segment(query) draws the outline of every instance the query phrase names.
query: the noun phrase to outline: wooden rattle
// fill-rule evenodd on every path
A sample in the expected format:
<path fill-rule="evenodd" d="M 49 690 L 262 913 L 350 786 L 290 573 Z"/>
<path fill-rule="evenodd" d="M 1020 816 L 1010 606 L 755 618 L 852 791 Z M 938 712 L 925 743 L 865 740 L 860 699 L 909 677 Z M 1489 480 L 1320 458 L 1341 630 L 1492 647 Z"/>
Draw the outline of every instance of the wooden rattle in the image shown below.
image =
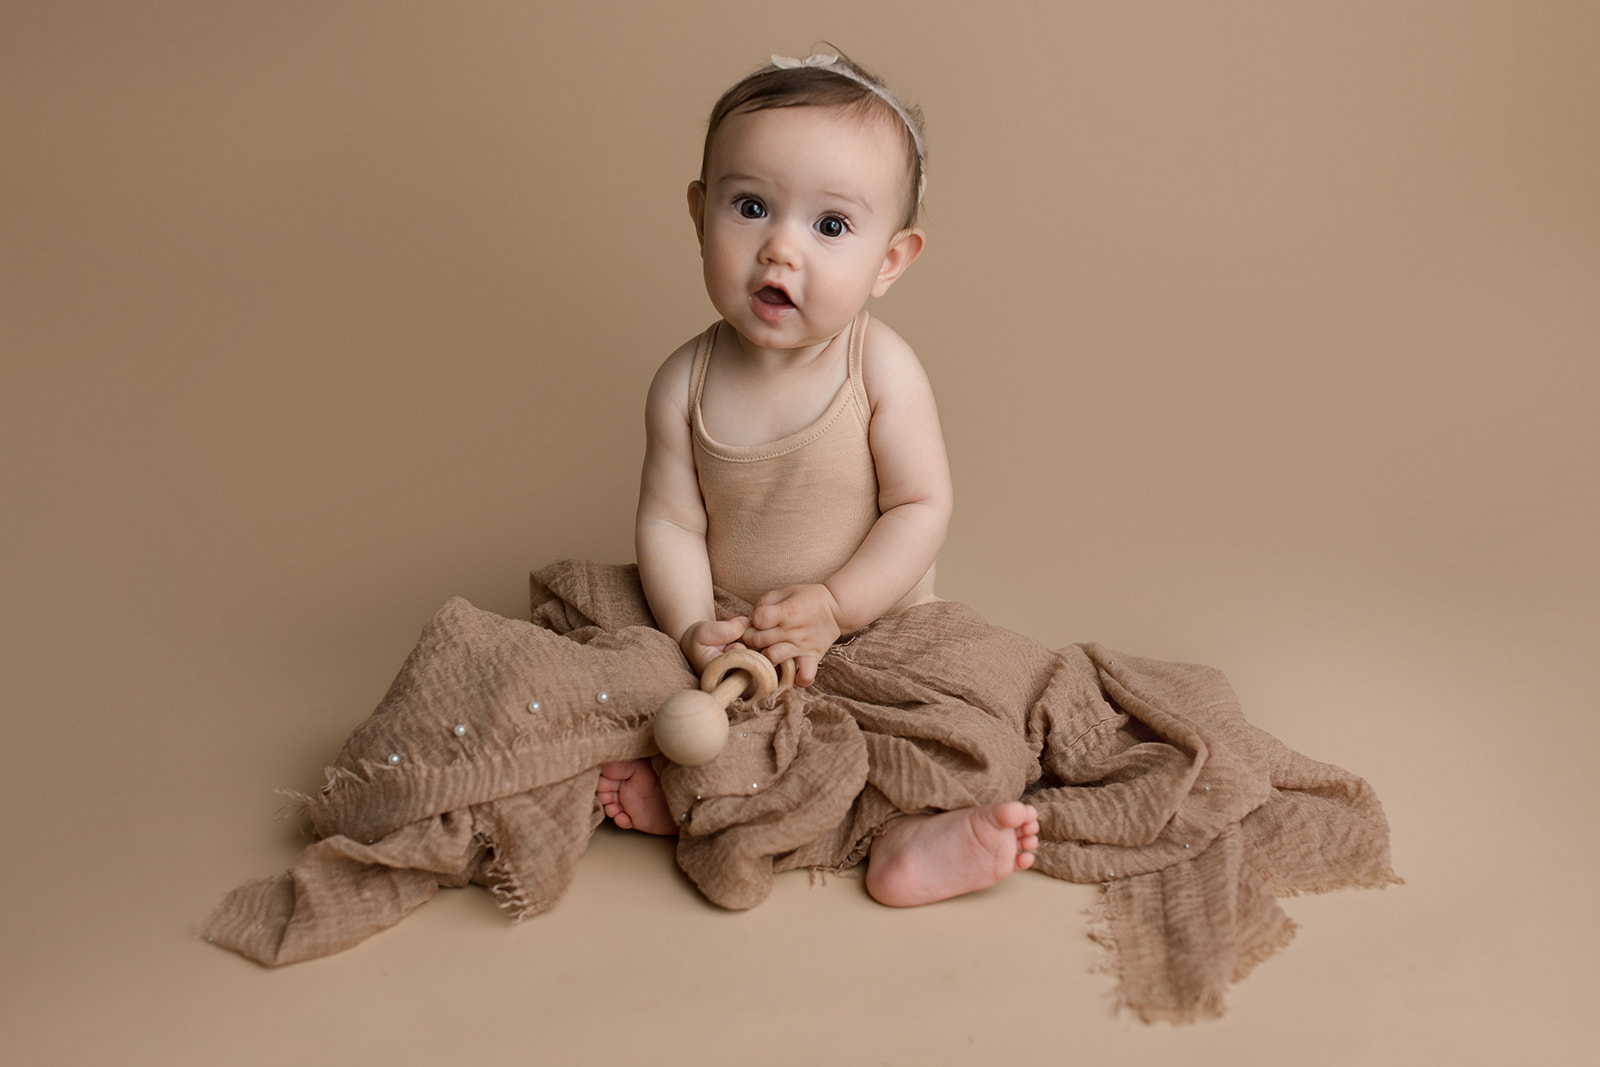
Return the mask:
<path fill-rule="evenodd" d="M 695 766 L 708 762 L 717 756 L 725 745 L 730 730 L 725 708 L 735 699 L 760 700 L 793 683 L 796 667 L 793 659 L 782 664 L 782 678 L 765 656 L 749 648 L 728 650 L 711 662 L 703 672 L 699 689 L 685 690 L 669 698 L 656 715 L 654 726 L 655 743 L 667 758 L 680 765 Z"/>

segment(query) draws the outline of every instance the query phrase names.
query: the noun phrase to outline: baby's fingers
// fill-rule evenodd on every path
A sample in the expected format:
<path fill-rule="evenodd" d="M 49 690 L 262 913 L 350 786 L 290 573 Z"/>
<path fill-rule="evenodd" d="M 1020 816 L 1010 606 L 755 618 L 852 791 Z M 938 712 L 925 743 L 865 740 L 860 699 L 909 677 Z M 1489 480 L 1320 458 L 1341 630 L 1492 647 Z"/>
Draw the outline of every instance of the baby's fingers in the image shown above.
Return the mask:
<path fill-rule="evenodd" d="M 754 607 L 749 618 L 749 625 L 754 628 L 765 630 L 777 627 L 785 621 L 786 613 L 781 603 L 774 603 L 760 604 Z"/>
<path fill-rule="evenodd" d="M 709 645 L 724 645 L 740 640 L 750 622 L 745 616 L 727 620 L 710 622 L 703 625 L 697 636 L 700 640 Z"/>
<path fill-rule="evenodd" d="M 814 684 L 820 657 L 813 655 L 800 655 L 795 657 L 796 667 L 795 685 L 804 689 Z"/>
<path fill-rule="evenodd" d="M 758 628 L 751 626 L 744 631 L 740 639 L 747 647 L 765 651 L 778 644 L 788 639 L 784 631 L 768 628 Z"/>
<path fill-rule="evenodd" d="M 819 654 L 807 652 L 793 643 L 785 641 L 779 641 L 769 645 L 760 651 L 777 667 L 793 659 L 796 667 L 795 684 L 800 687 L 808 687 L 814 682 L 820 659 Z"/>

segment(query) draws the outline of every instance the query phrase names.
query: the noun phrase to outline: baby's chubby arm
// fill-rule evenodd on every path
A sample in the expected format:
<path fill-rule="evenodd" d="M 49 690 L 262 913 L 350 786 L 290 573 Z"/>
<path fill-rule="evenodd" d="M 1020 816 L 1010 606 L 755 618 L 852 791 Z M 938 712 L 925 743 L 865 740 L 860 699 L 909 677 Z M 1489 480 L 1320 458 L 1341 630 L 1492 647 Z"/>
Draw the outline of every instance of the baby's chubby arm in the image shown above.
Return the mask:
<path fill-rule="evenodd" d="M 695 470 L 687 404 L 694 345 L 692 341 L 671 355 L 654 377 L 646 401 L 646 446 L 636 518 L 636 552 L 643 589 L 658 626 L 678 642 L 696 673 L 701 672 L 716 656 L 738 642 L 748 625 L 745 617 L 717 622 L 706 538 L 707 520 Z"/>
<path fill-rule="evenodd" d="M 927 572 L 944 541 L 953 504 L 950 474 L 933 391 L 925 372 L 911 347 L 888 327 L 873 318 L 865 342 L 862 367 L 871 411 L 869 439 L 879 484 L 879 519 L 848 562 L 822 584 L 794 586 L 767 592 L 755 604 L 743 643 L 759 649 L 775 662 L 796 658 L 798 684 L 810 685 L 819 659 L 839 636 L 866 627 L 901 600 Z"/>

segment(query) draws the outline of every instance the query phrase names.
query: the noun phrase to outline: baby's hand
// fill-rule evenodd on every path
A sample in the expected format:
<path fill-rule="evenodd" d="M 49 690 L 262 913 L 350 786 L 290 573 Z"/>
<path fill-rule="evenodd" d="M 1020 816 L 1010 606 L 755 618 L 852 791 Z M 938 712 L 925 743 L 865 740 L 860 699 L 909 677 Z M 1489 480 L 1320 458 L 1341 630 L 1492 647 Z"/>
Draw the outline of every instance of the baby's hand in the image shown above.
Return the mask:
<path fill-rule="evenodd" d="M 758 599 L 750 617 L 750 627 L 743 635 L 743 644 L 761 651 L 777 665 L 793 658 L 796 662 L 796 684 L 803 687 L 813 684 L 819 661 L 842 633 L 836 618 L 840 607 L 826 584 L 788 586 L 768 592 Z"/>
<path fill-rule="evenodd" d="M 701 674 L 709 664 L 724 652 L 732 648 L 741 647 L 740 640 L 749 626 L 749 619 L 743 616 L 723 621 L 702 621 L 689 626 L 680 640 L 680 646 L 696 674 Z"/>

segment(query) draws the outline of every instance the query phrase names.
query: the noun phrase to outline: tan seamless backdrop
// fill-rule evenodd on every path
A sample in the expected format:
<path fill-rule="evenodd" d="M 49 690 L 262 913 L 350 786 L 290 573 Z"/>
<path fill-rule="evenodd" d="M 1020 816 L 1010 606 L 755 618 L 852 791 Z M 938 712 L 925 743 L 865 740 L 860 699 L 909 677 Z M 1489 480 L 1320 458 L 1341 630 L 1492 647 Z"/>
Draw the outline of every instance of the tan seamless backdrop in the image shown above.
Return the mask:
<path fill-rule="evenodd" d="M 845 3 L 36 2 L 0 2 L 0 644 L 4 729 L 0 736 L 0 1058 L 15 1064 L 434 1063 L 466 1054 L 499 1062 L 980 1063 L 1050 1059 L 1113 1063 L 1502 1064 L 1583 1058 L 1594 1044 L 1596 653 L 1600 629 L 1600 63 L 1600 4 L 1561 2 Z M 1254 720 L 1299 749 L 1365 774 L 1386 800 L 1403 887 L 1289 901 L 1300 937 L 1237 989 L 1224 1021 L 1175 1030 L 1115 1018 L 1080 915 L 1095 891 L 1029 875 L 940 907 L 897 913 L 871 905 L 857 880 L 786 876 L 763 907 L 735 916 L 706 905 L 675 870 L 667 843 L 603 830 L 559 908 L 511 930 L 481 890 L 447 893 L 396 929 L 331 960 L 267 972 L 194 940 L 199 920 L 238 881 L 282 870 L 303 844 L 273 788 L 312 789 L 344 736 L 375 704 L 424 621 L 452 593 L 508 615 L 523 613 L 528 569 L 564 555 L 629 561 L 645 384 L 664 354 L 711 320 L 683 198 L 715 95 L 771 52 L 801 54 L 829 39 L 884 75 L 929 115 L 928 253 L 876 310 L 916 346 L 938 391 L 959 494 L 939 591 L 1053 645 L 1079 640 L 1224 668 Z"/>

